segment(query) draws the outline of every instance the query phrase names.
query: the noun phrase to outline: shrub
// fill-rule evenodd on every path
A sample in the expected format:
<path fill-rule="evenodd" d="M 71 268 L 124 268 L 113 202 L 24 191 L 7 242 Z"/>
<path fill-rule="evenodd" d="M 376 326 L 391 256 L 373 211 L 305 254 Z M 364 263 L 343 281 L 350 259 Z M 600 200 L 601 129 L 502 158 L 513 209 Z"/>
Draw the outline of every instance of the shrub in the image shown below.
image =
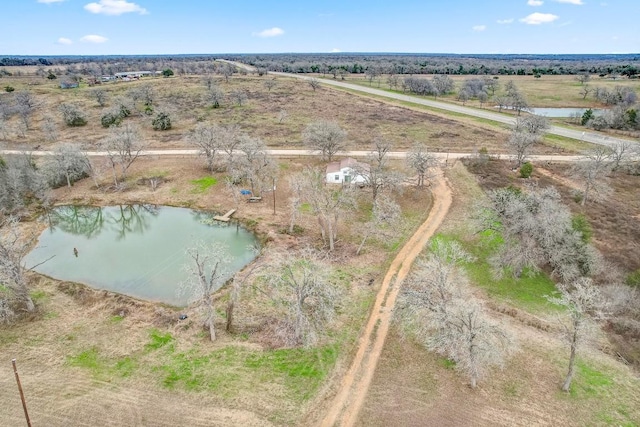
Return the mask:
<path fill-rule="evenodd" d="M 531 163 L 530 162 L 526 162 L 521 166 L 520 170 L 520 174 L 521 178 L 529 178 L 531 175 L 533 171 L 533 167 Z"/>
<path fill-rule="evenodd" d="M 5 86 L 4 88 L 6 92 L 12 92 L 16 89 L 14 87 L 10 86 Z"/>
<path fill-rule="evenodd" d="M 593 117 L 593 110 L 589 108 L 583 113 L 581 121 L 582 126 L 585 126 Z"/>
<path fill-rule="evenodd" d="M 174 75 L 174 72 L 170 69 L 166 69 L 162 71 L 162 75 L 165 77 L 169 77 Z"/>
<path fill-rule="evenodd" d="M 87 124 L 86 117 L 80 107 L 74 104 L 61 104 L 60 109 L 63 115 L 63 119 L 65 123 L 69 126 L 74 127 L 83 126 Z"/>
<path fill-rule="evenodd" d="M 106 112 L 101 118 L 101 123 L 103 127 L 107 128 L 111 126 L 119 126 L 123 119 L 123 116 L 120 109 L 113 109 Z"/>
<path fill-rule="evenodd" d="M 626 279 L 626 284 L 629 286 L 636 287 L 640 288 L 640 269 L 637 270 L 629 274 Z"/>
<path fill-rule="evenodd" d="M 152 123 L 154 131 L 155 130 L 162 130 L 162 131 L 171 129 L 171 121 L 170 117 L 167 113 L 161 112 L 157 114 L 157 116 L 153 119 Z"/>
<path fill-rule="evenodd" d="M 578 214 L 572 217 L 572 229 L 581 233 L 581 237 L 584 243 L 588 243 L 591 239 L 593 232 L 591 225 L 588 221 L 585 216 L 581 214 Z"/>

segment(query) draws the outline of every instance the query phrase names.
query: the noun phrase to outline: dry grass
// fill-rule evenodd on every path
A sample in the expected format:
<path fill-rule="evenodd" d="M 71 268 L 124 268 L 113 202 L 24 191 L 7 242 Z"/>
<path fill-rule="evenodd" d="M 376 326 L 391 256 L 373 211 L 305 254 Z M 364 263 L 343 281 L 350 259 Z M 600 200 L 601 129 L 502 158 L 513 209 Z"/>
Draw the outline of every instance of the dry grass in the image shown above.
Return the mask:
<path fill-rule="evenodd" d="M 301 132 L 308 123 L 320 119 L 335 120 L 348 131 L 349 149 L 368 149 L 373 138 L 381 135 L 393 141 L 396 149 L 405 149 L 417 141 L 425 142 L 428 146 L 441 151 L 469 151 L 483 146 L 496 151 L 503 148 L 507 133 L 456 121 L 445 116 L 387 104 L 381 101 L 351 95 L 345 92 L 322 87 L 315 92 L 303 82 L 286 78 L 277 78 L 276 86 L 269 92 L 264 86 L 264 80 L 271 77 L 233 77 L 227 82 L 219 80 L 219 86 L 227 95 L 233 91 L 242 90 L 248 94 L 248 101 L 240 107 L 227 100 L 217 109 L 210 108 L 204 99 L 206 88 L 201 77 L 188 76 L 171 78 L 150 78 L 138 81 L 104 84 L 97 86 L 108 92 L 110 100 L 106 108 L 112 105 L 114 99 L 141 85 L 152 85 L 157 98 L 154 109 L 171 111 L 173 128 L 164 132 L 156 132 L 151 129 L 152 117 L 139 113 L 125 120 L 139 124 L 144 131 L 144 138 L 155 148 L 187 147 L 186 135 L 199 122 L 211 122 L 223 124 L 236 124 L 250 134 L 261 138 L 271 147 L 301 147 Z M 39 106 L 25 138 L 20 138 L 16 130 L 19 122 L 17 116 L 9 120 L 10 131 L 7 139 L 11 146 L 47 148 L 54 144 L 46 143 L 41 127 L 43 114 L 53 116 L 60 130 L 60 141 L 73 141 L 85 143 L 92 148 L 108 131 L 99 124 L 103 110 L 90 95 L 91 88 L 84 85 L 77 89 L 59 90 L 58 83 L 35 77 L 5 77 L 2 82 L 12 85 L 17 91 L 30 90 L 37 98 Z M 88 115 L 88 125 L 78 128 L 69 128 L 63 124 L 56 106 L 63 102 L 78 103 Z M 277 116 L 282 109 L 288 112 L 288 118 L 279 124 Z M 1 94 L 9 100 L 12 94 Z"/>

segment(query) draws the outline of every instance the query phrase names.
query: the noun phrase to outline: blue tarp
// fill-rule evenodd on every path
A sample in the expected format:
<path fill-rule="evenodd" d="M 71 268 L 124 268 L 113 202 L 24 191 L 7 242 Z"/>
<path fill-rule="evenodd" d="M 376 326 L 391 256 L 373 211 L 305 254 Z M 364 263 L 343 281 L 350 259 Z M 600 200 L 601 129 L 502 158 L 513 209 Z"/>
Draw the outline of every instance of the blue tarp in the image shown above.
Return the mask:
<path fill-rule="evenodd" d="M 240 189 L 240 193 L 243 195 L 250 195 L 253 193 L 249 190 L 242 189 L 241 191 Z"/>

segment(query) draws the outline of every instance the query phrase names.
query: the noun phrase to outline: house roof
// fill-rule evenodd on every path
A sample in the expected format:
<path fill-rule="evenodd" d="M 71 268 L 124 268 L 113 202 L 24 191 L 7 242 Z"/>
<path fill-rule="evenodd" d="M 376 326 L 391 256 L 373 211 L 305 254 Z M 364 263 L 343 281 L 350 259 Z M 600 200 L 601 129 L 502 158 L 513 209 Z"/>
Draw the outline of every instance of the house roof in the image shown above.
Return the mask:
<path fill-rule="evenodd" d="M 340 171 L 346 168 L 356 168 L 360 169 L 369 170 L 369 165 L 365 163 L 359 162 L 355 159 L 351 158 L 346 158 L 339 161 L 329 163 L 327 166 L 326 171 L 327 174 L 331 173 L 335 173 Z"/>

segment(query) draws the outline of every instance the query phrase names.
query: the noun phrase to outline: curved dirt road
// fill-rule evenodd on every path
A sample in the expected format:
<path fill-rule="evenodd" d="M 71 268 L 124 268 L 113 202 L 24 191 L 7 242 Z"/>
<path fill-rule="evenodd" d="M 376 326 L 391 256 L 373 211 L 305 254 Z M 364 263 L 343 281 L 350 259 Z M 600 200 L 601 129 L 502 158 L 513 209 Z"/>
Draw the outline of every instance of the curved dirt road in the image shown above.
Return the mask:
<path fill-rule="evenodd" d="M 342 379 L 339 389 L 320 425 L 324 427 L 330 427 L 334 426 L 349 427 L 354 425 L 365 399 L 387 336 L 393 314 L 393 310 L 403 281 L 407 275 L 413 262 L 444 219 L 452 202 L 451 192 L 443 175 L 440 173 L 432 188 L 433 200 L 433 205 L 428 217 L 400 251 L 395 258 L 385 276 L 377 296 L 366 327 L 359 340 L 358 349 L 350 367 Z"/>

